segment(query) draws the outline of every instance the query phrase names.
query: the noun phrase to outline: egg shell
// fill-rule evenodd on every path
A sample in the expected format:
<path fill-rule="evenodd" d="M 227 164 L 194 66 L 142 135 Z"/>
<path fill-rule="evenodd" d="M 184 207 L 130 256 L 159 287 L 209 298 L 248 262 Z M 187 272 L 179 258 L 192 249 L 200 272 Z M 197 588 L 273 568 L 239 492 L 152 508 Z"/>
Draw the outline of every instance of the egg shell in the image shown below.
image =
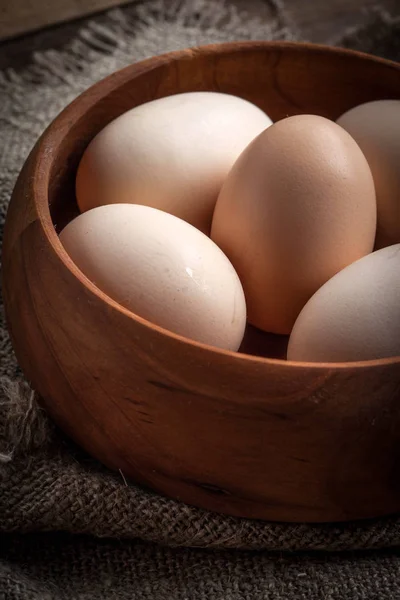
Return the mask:
<path fill-rule="evenodd" d="M 257 137 L 239 157 L 223 186 L 216 205 L 212 226 L 211 237 L 224 251 L 238 272 L 246 297 L 249 322 L 262 330 L 279 334 L 289 334 L 299 313 L 307 301 L 319 287 L 344 267 L 372 251 L 376 228 L 376 205 L 373 179 L 365 157 L 351 136 L 335 123 L 322 117 L 311 115 L 300 115 L 279 121 Z"/>
<path fill-rule="evenodd" d="M 400 100 L 382 100 L 362 104 L 346 112 L 337 120 L 338 124 L 351 134 L 358 144 L 366 157 L 372 172 L 376 188 L 378 217 L 377 224 L 376 248 L 380 248 L 400 242 Z"/>
<path fill-rule="evenodd" d="M 288 360 L 310 362 L 337 362 L 360 361 L 400 356 L 400 243 L 377 251 L 355 262 L 337 274 L 315 293 L 303 309 L 296 322 L 289 340 L 288 353 Z"/>
<path fill-rule="evenodd" d="M 125 202 L 146 205 L 163 210 L 181 218 L 209 235 L 213 210 L 222 184 L 234 162 L 250 141 L 271 124 L 269 117 L 255 105 L 239 97 L 213 92 L 191 92 L 158 99 L 131 109 L 107 125 L 92 141 L 84 153 L 78 169 L 76 181 L 76 196 L 79 207 L 82 212 L 100 205 Z"/>
<path fill-rule="evenodd" d="M 114 204 L 95 208 L 80 215 L 66 226 L 60 234 L 60 239 L 69 255 L 86 277 L 110 297 L 137 315 L 162 327 L 185 337 L 217 347 L 237 351 L 243 338 L 246 322 L 246 306 L 242 287 L 234 268 L 220 249 L 205 235 L 184 221 L 157 209 L 130 204 Z"/>

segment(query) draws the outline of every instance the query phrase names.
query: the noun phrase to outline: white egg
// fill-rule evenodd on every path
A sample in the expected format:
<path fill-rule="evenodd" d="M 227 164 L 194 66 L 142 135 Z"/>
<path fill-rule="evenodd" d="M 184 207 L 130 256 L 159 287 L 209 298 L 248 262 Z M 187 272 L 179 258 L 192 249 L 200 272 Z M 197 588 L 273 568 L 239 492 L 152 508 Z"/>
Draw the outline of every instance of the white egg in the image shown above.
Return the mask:
<path fill-rule="evenodd" d="M 377 227 L 376 248 L 392 245 L 400 242 L 400 100 L 381 100 L 363 104 L 349 110 L 338 119 L 337 123 L 351 134 L 362 150 L 369 164 L 375 184 L 377 200 Z"/>
<path fill-rule="evenodd" d="M 222 184 L 232 165 L 247 145 L 261 132 L 271 124 L 269 117 L 255 105 L 239 97 L 215 92 L 191 92 L 158 99 L 131 109 L 107 125 L 90 143 L 83 156 L 77 172 L 76 187 L 77 202 L 82 212 L 97 206 L 118 202 L 142 204 L 166 211 L 185 220 L 206 233 L 210 231 L 213 210 Z"/>
<path fill-rule="evenodd" d="M 181 219 L 153 208 L 130 204 L 113 204 L 93 209 L 80 215 L 66 226 L 60 234 L 60 239 L 71 258 L 87 278 L 110 297 L 134 313 L 164 328 L 188 338 L 214 346 L 236 351 L 239 347 L 243 337 L 246 323 L 246 308 L 243 290 L 235 270 L 227 258 L 214 242 L 204 234 Z"/>
<path fill-rule="evenodd" d="M 289 340 L 288 360 L 311 362 L 335 362 L 358 361 L 400 356 L 400 243 L 377 251 L 360 259 L 338 273 L 317 291 L 304 307 L 295 324 Z"/>

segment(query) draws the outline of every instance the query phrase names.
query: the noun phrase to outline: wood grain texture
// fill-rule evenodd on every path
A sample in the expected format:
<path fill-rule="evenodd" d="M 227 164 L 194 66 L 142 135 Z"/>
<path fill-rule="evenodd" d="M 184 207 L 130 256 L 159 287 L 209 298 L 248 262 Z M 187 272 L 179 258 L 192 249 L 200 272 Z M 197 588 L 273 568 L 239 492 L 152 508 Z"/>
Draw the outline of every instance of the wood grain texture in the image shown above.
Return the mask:
<path fill-rule="evenodd" d="M 3 251 L 3 280 L 5 305 L 14 347 L 23 370 L 57 423 L 92 455 L 123 474 L 158 491 L 196 505 L 234 515 L 285 521 L 337 521 L 385 514 L 400 510 L 400 482 L 397 471 L 400 452 L 400 358 L 339 365 L 307 365 L 214 350 L 168 333 L 131 314 L 103 294 L 80 273 L 63 250 L 56 232 L 75 214 L 74 183 L 76 168 L 86 146 L 96 133 L 119 114 L 143 102 L 177 92 L 214 90 L 241 95 L 265 109 L 275 120 L 288 115 L 310 112 L 334 118 L 359 102 L 387 97 L 400 98 L 400 65 L 348 51 L 285 43 L 246 43 L 215 46 L 164 55 L 131 66 L 96 84 L 69 106 L 50 126 L 33 150 L 17 182 L 7 218 Z M 269 346 L 276 357 L 284 351 L 284 340 L 265 346 L 258 336 L 250 335 L 248 349 Z"/>
<path fill-rule="evenodd" d="M 95 12 L 127 3 L 130 0 L 19 0 L 0 0 L 0 40 L 36 30 L 51 25 L 91 14 Z"/>

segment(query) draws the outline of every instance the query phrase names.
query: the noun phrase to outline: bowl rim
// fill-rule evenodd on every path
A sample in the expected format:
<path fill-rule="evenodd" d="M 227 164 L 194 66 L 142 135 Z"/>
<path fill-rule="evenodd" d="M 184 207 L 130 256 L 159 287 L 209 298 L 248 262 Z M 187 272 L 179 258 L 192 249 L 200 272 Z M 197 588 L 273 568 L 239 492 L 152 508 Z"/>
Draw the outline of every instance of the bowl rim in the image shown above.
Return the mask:
<path fill-rule="evenodd" d="M 380 64 L 394 68 L 400 72 L 400 63 L 358 51 L 326 45 L 303 42 L 277 41 L 244 41 L 202 45 L 160 54 L 131 64 L 110 74 L 92 85 L 79 95 L 62 110 L 48 126 L 37 142 L 31 174 L 40 173 L 40 177 L 36 178 L 32 196 L 40 225 L 49 245 L 70 273 L 92 294 L 104 302 L 112 309 L 139 323 L 146 328 L 186 345 L 212 353 L 238 360 L 288 369 L 305 369 L 317 371 L 355 369 L 368 369 L 387 366 L 400 365 L 400 356 L 369 360 L 344 362 L 307 362 L 270 358 L 227 350 L 190 339 L 170 331 L 143 318 L 118 303 L 101 290 L 82 273 L 69 256 L 64 248 L 54 227 L 50 212 L 48 197 L 50 174 L 54 158 L 58 156 L 54 149 L 59 147 L 72 122 L 77 122 L 76 108 L 80 117 L 101 98 L 110 93 L 140 74 L 150 71 L 165 64 L 189 59 L 199 54 L 229 54 L 247 51 L 262 50 L 288 50 L 294 52 L 310 51 L 317 54 L 334 54 Z M 47 151 L 51 145 L 53 152 Z"/>

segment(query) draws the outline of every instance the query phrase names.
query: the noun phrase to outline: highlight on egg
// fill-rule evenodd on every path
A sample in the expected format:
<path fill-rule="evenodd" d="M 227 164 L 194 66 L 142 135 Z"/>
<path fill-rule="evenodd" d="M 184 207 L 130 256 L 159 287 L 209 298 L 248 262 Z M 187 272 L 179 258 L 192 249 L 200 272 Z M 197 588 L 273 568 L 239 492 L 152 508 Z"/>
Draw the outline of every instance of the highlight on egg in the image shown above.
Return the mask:
<path fill-rule="evenodd" d="M 271 125 L 272 121 L 260 108 L 242 98 L 222 93 L 204 91 L 178 94 L 153 100 L 129 110 L 110 123 L 95 136 L 84 153 L 78 168 L 76 183 L 76 195 L 79 208 L 83 212 L 97 206 L 115 203 L 131 203 L 140 204 L 163 210 L 188 222 L 209 235 L 214 207 L 221 187 L 232 165 L 251 140 Z"/>
<path fill-rule="evenodd" d="M 60 240 L 72 260 L 84 275 L 108 296 L 135 314 L 159 326 L 190 339 L 220 348 L 236 351 L 242 342 L 246 324 L 246 303 L 241 283 L 233 267 L 226 256 L 210 238 L 183 220 L 154 208 L 131 204 L 112 204 L 92 209 L 80 215 L 68 224 L 60 234 Z"/>

